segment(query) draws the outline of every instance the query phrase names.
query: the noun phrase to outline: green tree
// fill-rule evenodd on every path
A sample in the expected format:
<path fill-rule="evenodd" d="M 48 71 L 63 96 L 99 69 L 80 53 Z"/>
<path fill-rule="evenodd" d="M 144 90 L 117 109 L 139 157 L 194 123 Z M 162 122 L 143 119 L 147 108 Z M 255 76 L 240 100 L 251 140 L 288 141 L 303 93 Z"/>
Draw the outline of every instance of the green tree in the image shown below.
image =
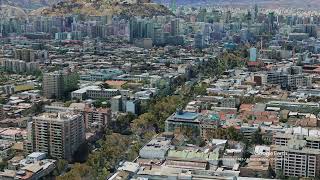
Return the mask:
<path fill-rule="evenodd" d="M 109 108 L 111 105 L 109 101 L 108 102 L 106 98 L 101 98 L 97 99 L 97 100 L 93 102 L 94 107 L 99 108 Z"/>
<path fill-rule="evenodd" d="M 67 101 L 64 103 L 64 107 L 69 107 L 72 103 L 72 101 Z"/>
<path fill-rule="evenodd" d="M 126 134 L 128 135 L 132 133 L 130 127 L 130 126 L 132 122 L 136 117 L 137 116 L 132 113 L 127 113 L 129 114 L 121 115 L 119 116 L 116 121 L 111 121 L 110 123 L 110 127 L 111 125 L 112 129 L 115 133 Z"/>
<path fill-rule="evenodd" d="M 5 98 L 0 98 L 0 104 L 5 104 L 6 102 Z"/>
<path fill-rule="evenodd" d="M 192 94 L 199 95 L 205 95 L 207 94 L 207 90 L 208 86 L 207 84 L 199 84 L 193 87 L 193 90 Z"/>
<path fill-rule="evenodd" d="M 78 89 L 79 87 L 79 85 L 78 85 L 80 77 L 78 73 L 74 72 L 69 74 L 64 77 L 64 96 L 66 99 L 70 99 L 70 93 L 73 91 Z"/>
<path fill-rule="evenodd" d="M 54 171 L 53 172 L 54 175 L 57 176 L 58 176 L 63 173 L 66 169 L 68 165 L 68 162 L 66 160 L 60 159 L 56 161 L 56 167 Z"/>
<path fill-rule="evenodd" d="M 138 135 L 140 136 L 150 131 L 155 131 L 155 129 L 154 124 L 155 124 L 157 120 L 156 116 L 152 113 L 148 112 L 141 115 L 136 119 L 135 119 L 131 125 L 132 130 Z"/>
<path fill-rule="evenodd" d="M 276 174 L 276 177 L 279 179 L 286 179 L 286 177 L 283 172 L 282 169 L 280 172 L 279 170 Z"/>
<path fill-rule="evenodd" d="M 235 140 L 237 141 L 241 140 L 242 136 L 239 132 L 235 127 L 231 126 L 232 127 L 228 127 L 227 130 L 227 139 Z"/>
<path fill-rule="evenodd" d="M 111 89 L 111 86 L 107 83 L 103 83 L 101 86 L 101 88 L 107 89 Z"/>
<path fill-rule="evenodd" d="M 57 179 L 58 180 L 88 180 L 92 179 L 92 168 L 89 166 L 85 164 L 76 163 L 70 171 L 62 176 L 58 176 Z"/>
<path fill-rule="evenodd" d="M 7 161 L 3 161 L 3 159 L 0 163 L 0 171 L 2 171 L 6 168 L 8 164 Z"/>

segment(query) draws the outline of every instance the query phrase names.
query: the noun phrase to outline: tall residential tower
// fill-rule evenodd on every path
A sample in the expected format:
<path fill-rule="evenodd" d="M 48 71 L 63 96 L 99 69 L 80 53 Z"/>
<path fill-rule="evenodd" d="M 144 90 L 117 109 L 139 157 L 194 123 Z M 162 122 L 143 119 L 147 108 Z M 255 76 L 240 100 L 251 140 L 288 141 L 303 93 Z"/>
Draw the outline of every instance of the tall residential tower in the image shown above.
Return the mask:
<path fill-rule="evenodd" d="M 53 158 L 60 159 L 65 159 L 71 161 L 74 153 L 85 140 L 85 126 L 82 115 L 77 113 L 71 112 L 62 112 L 58 113 L 45 113 L 38 116 L 32 118 L 32 122 L 28 123 L 28 139 L 26 143 L 26 147 L 29 152 L 42 152 L 46 153 Z"/>

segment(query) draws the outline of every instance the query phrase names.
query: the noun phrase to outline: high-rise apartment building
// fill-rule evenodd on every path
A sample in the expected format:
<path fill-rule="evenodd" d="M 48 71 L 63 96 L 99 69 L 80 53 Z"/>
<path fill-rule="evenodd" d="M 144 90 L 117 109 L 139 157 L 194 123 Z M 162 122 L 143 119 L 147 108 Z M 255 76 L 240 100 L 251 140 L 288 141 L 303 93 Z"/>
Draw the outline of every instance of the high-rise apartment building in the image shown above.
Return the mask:
<path fill-rule="evenodd" d="M 255 61 L 253 62 L 257 61 L 257 48 L 251 48 L 249 49 L 250 57 L 250 61 Z"/>
<path fill-rule="evenodd" d="M 155 25 L 151 20 L 147 19 L 142 19 L 132 18 L 129 23 L 130 35 L 130 40 L 132 43 L 135 39 L 152 38 L 154 37 L 154 33 Z"/>
<path fill-rule="evenodd" d="M 17 59 L 22 60 L 27 62 L 31 62 L 35 61 L 35 51 L 31 49 L 16 49 L 14 52 L 15 59 Z"/>
<path fill-rule="evenodd" d="M 275 84 L 279 85 L 283 88 L 288 89 L 295 89 L 301 87 L 311 87 L 312 83 L 312 79 L 311 76 L 307 75 L 299 74 L 295 74 L 291 75 L 291 74 L 280 72 L 269 72 L 267 75 L 267 82 L 270 84 Z"/>
<path fill-rule="evenodd" d="M 200 49 L 204 48 L 205 44 L 204 38 L 202 33 L 200 32 L 198 32 L 195 36 L 194 40 L 194 44 L 195 48 L 199 48 Z"/>
<path fill-rule="evenodd" d="M 51 106 L 45 106 L 45 112 L 51 113 L 68 112 L 72 111 L 73 112 L 82 115 L 85 127 L 87 129 L 98 127 L 105 127 L 111 120 L 112 113 L 111 109 L 107 108 L 97 108 L 93 107 L 89 104 L 79 103 L 73 103 L 69 106 L 71 107 Z"/>
<path fill-rule="evenodd" d="M 82 115 L 77 113 L 71 112 L 60 112 L 58 113 L 45 113 L 38 116 L 32 118 L 32 122 L 28 123 L 28 133 L 27 150 L 32 152 L 33 151 L 43 152 L 46 153 L 53 158 L 60 159 L 65 159 L 71 161 L 74 153 L 78 148 L 85 140 L 85 127 Z"/>
<path fill-rule="evenodd" d="M 173 19 L 172 21 L 171 19 L 170 26 L 171 32 L 171 36 L 176 36 L 180 34 L 180 23 L 179 19 Z"/>
<path fill-rule="evenodd" d="M 164 44 L 163 32 L 163 28 L 162 30 L 161 24 L 155 24 L 154 31 L 153 41 L 155 45 L 160 45 Z"/>
<path fill-rule="evenodd" d="M 113 112 L 117 112 L 122 111 L 122 96 L 120 95 L 118 96 L 116 96 L 112 97 L 111 102 L 111 108 Z"/>
<path fill-rule="evenodd" d="M 83 112 L 85 127 L 87 128 L 96 127 L 94 126 L 103 127 L 111 120 L 111 109 L 103 108 L 98 108 L 98 109 L 90 107 L 85 107 Z"/>
<path fill-rule="evenodd" d="M 285 176 L 290 177 L 319 177 L 320 173 L 320 149 L 313 149 L 306 146 L 306 140 L 292 139 L 288 141 L 288 146 L 282 146 L 276 145 L 273 149 L 273 153 L 275 156 L 274 169 L 276 173 L 281 173 Z"/>
<path fill-rule="evenodd" d="M 28 74 L 33 73 L 39 70 L 39 63 L 37 62 L 27 62 L 20 60 L 9 59 L 5 59 L 4 61 L 3 59 L 1 66 L 6 70 L 10 72 L 18 73 L 26 73 Z"/>
<path fill-rule="evenodd" d="M 319 177 L 320 173 L 320 141 L 316 137 L 299 134 L 278 133 L 274 135 L 273 140 L 272 153 L 274 156 L 273 168 L 277 174 L 281 173 L 281 174 L 287 177 Z"/>
<path fill-rule="evenodd" d="M 43 82 L 42 87 L 43 85 L 43 95 L 47 98 L 59 99 L 60 98 L 63 96 L 64 88 L 64 77 L 62 73 L 63 72 L 53 72 L 51 73 L 44 73 L 43 78 Z"/>

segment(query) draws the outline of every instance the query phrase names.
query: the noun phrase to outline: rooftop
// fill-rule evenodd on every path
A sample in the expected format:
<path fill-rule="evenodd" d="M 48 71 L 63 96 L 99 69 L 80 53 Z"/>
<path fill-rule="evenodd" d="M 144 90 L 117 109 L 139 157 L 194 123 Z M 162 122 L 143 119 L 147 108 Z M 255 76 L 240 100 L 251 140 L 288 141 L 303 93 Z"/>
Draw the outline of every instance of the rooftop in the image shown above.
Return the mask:
<path fill-rule="evenodd" d="M 131 162 L 124 162 L 120 168 L 118 168 L 118 170 L 122 170 L 132 172 L 137 172 L 140 166 L 139 165 L 139 164 Z"/>
<path fill-rule="evenodd" d="M 219 149 L 215 149 L 211 152 L 205 153 L 206 152 L 201 152 L 186 150 L 180 151 L 174 150 L 170 150 L 168 154 L 168 158 L 178 159 L 185 160 L 203 161 L 216 160 L 218 160 L 219 154 Z"/>
<path fill-rule="evenodd" d="M 42 120 L 59 121 L 65 121 L 73 119 L 81 115 L 79 114 L 77 114 L 73 112 L 61 112 L 57 113 L 44 113 L 39 115 L 39 116 L 34 117 L 32 118 L 38 120 Z"/>
<path fill-rule="evenodd" d="M 276 145 L 275 147 L 274 145 L 274 150 L 284 152 L 296 153 L 305 154 L 309 154 L 320 155 L 320 151 L 319 149 L 303 148 L 297 149 L 293 149 L 287 146 L 282 146 Z"/>
<path fill-rule="evenodd" d="M 38 152 L 34 152 L 30 154 L 26 157 L 34 158 L 37 158 L 46 154 L 47 153 Z"/>
<path fill-rule="evenodd" d="M 142 149 L 147 150 L 155 150 L 159 149 L 158 150 L 162 149 L 165 150 L 169 149 L 170 143 L 171 145 L 171 140 L 170 140 L 163 138 L 154 138 L 156 139 L 152 139 L 149 143 L 145 145 Z"/>
<path fill-rule="evenodd" d="M 182 112 L 180 113 L 175 113 L 174 118 L 176 119 L 191 120 L 189 121 L 194 120 L 200 115 L 198 113 L 190 112 Z"/>
<path fill-rule="evenodd" d="M 16 135 L 21 133 L 21 130 L 13 129 L 9 129 L 2 131 L 0 134 L 1 135 L 7 136 L 11 136 Z"/>

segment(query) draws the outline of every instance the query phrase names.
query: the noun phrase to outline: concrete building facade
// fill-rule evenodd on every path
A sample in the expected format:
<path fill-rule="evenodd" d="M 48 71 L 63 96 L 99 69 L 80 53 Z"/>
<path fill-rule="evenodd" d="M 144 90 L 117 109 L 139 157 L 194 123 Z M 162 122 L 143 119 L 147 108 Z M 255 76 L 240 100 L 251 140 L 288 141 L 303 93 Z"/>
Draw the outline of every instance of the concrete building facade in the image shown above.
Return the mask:
<path fill-rule="evenodd" d="M 62 97 L 63 96 L 64 88 L 64 82 L 63 73 L 61 72 L 54 72 L 52 73 L 44 73 L 43 78 L 43 95 L 47 98 L 58 98 L 58 99 Z"/>
<path fill-rule="evenodd" d="M 273 139 L 272 153 L 274 156 L 273 168 L 276 173 L 281 173 L 287 177 L 319 177 L 320 173 L 320 146 L 318 138 L 314 138 L 314 137 L 295 134 L 276 133 Z"/>
<path fill-rule="evenodd" d="M 81 114 L 77 114 L 72 112 L 63 112 L 59 113 L 45 113 L 38 116 L 32 118 L 32 122 L 28 123 L 28 150 L 32 152 L 37 151 L 46 153 L 53 158 L 60 159 L 72 160 L 72 155 L 85 140 L 85 127 L 83 119 Z"/>
<path fill-rule="evenodd" d="M 111 109 L 104 108 L 100 108 L 96 109 L 97 108 L 92 108 L 86 107 L 83 112 L 85 114 L 83 115 L 84 119 L 85 127 L 88 128 L 90 128 L 94 126 L 102 127 L 106 126 L 107 123 L 111 121 Z"/>

